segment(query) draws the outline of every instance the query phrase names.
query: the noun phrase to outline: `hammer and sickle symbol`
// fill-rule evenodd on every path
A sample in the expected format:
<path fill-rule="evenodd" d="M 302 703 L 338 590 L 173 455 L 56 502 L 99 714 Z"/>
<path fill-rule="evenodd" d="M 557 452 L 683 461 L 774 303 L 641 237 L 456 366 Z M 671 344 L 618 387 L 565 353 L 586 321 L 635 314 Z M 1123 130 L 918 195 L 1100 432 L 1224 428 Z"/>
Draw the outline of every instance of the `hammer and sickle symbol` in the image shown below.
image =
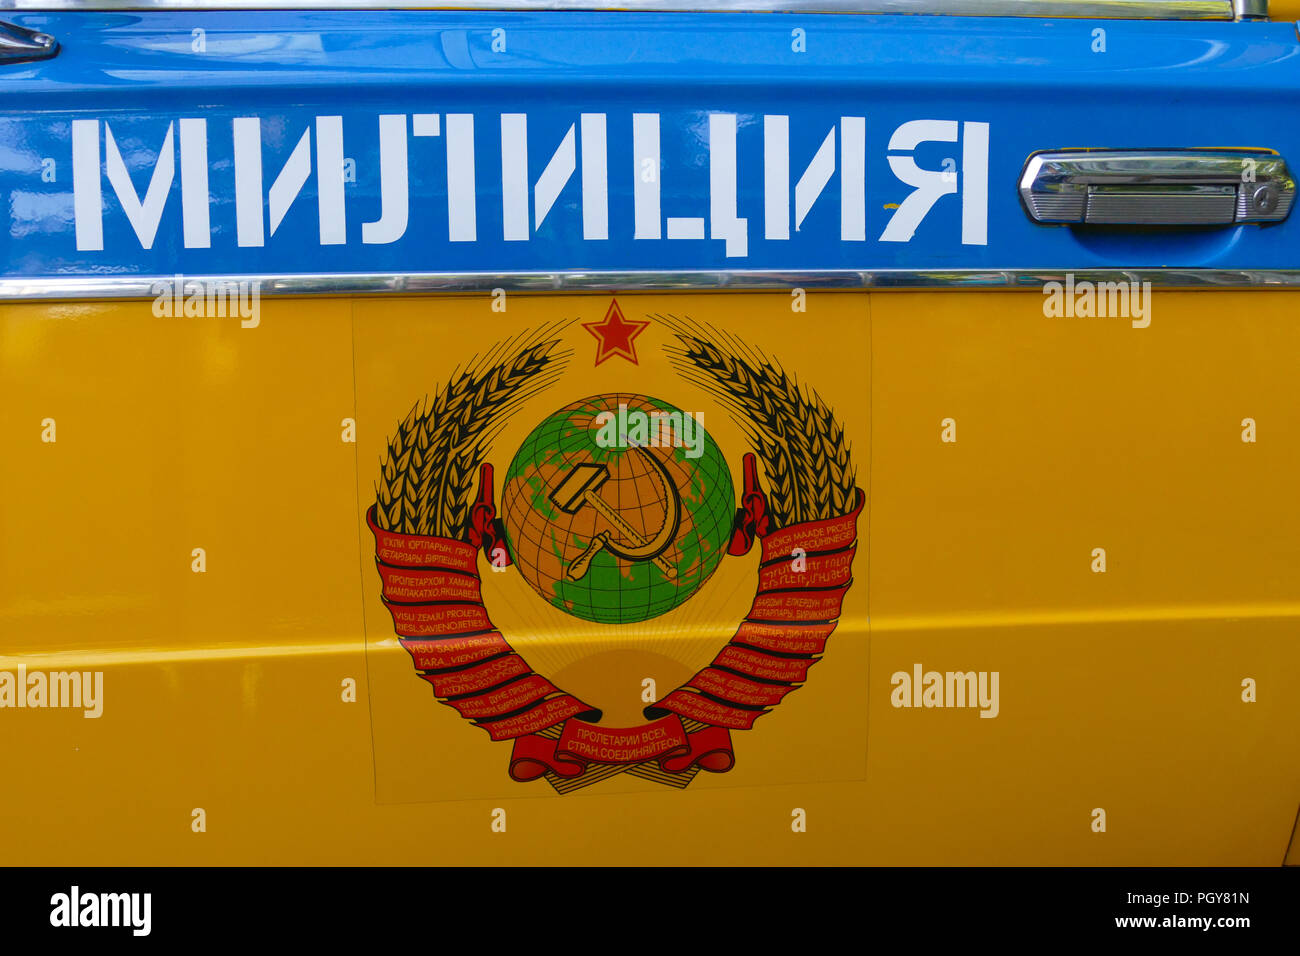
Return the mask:
<path fill-rule="evenodd" d="M 607 465 L 595 463 L 584 463 L 573 466 L 548 497 L 562 512 L 574 514 L 585 504 L 591 505 L 622 536 L 622 540 L 614 540 L 609 531 L 599 531 L 585 549 L 566 569 L 566 576 L 571 580 L 579 580 L 587 573 L 590 563 L 602 549 L 630 561 L 652 560 L 670 580 L 676 578 L 676 568 L 661 555 L 673 542 L 680 524 L 681 502 L 677 489 L 663 463 L 639 445 L 630 449 L 645 461 L 652 476 L 656 478 L 666 506 L 661 527 L 648 539 L 633 529 L 619 513 L 597 494 L 597 489 L 611 477 Z"/>

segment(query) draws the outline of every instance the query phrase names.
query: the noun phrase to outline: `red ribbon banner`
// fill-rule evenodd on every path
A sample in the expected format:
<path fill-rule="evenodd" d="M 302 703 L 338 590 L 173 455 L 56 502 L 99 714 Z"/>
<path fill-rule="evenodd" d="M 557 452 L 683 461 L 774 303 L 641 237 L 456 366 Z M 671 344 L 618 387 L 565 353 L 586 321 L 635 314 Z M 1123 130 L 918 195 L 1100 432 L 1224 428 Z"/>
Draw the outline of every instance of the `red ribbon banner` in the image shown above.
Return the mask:
<path fill-rule="evenodd" d="M 599 711 L 566 693 L 532 671 L 491 622 L 482 600 L 477 561 L 479 549 L 497 546 L 497 538 L 479 532 L 480 545 L 440 537 L 405 534 L 380 529 L 376 523 L 376 506 L 367 512 L 367 522 L 376 540 L 376 562 L 383 585 L 383 602 L 392 615 L 395 630 L 421 677 L 433 686 L 436 697 L 487 731 L 493 740 L 510 739 L 534 733 L 580 714 L 598 718 Z M 480 526 L 490 529 L 494 515 L 480 512 Z M 492 506 L 481 499 L 478 506 L 492 512 Z"/>
<path fill-rule="evenodd" d="M 762 541 L 758 591 L 751 608 L 732 639 L 706 668 L 645 711 L 648 718 L 670 713 L 712 726 L 740 730 L 752 729 L 754 722 L 805 681 L 808 670 L 820 657 L 840 618 L 843 600 L 851 583 L 851 569 L 856 550 L 856 523 L 866 498 L 859 488 L 854 509 L 846 515 L 791 525 L 774 532 L 765 531 L 767 504 L 754 473 L 750 455 L 746 455 L 744 501 L 748 502 L 737 515 L 730 553 L 743 555 L 756 537 Z"/>
<path fill-rule="evenodd" d="M 772 530 L 753 455 L 744 456 L 745 487 L 729 550 L 734 554 L 748 553 L 756 539 L 761 541 L 759 587 L 750 610 L 734 636 L 706 668 L 644 712 L 650 722 L 634 728 L 599 727 L 601 712 L 558 688 L 531 668 L 492 624 L 482 599 L 478 560 L 480 550 L 497 566 L 510 561 L 492 497 L 492 466 L 483 465 L 467 541 L 394 532 L 377 527 L 375 505 L 365 515 L 374 539 L 383 600 L 401 643 L 439 700 L 487 731 L 493 740 L 514 740 L 509 769 L 512 779 L 525 782 L 550 774 L 567 779 L 583 775 L 591 764 L 656 764 L 663 773 L 680 774 L 697 768 L 721 774 L 735 765 L 729 730 L 752 728 L 754 721 L 803 683 L 836 626 L 849 585 L 857 538 L 856 521 L 866 498 L 860 490 L 852 513 Z"/>
<path fill-rule="evenodd" d="M 725 772 L 735 764 L 728 732 L 712 726 L 689 734 L 674 714 L 641 726 L 629 728 L 602 728 L 575 718 L 567 721 L 559 740 L 533 735 L 516 740 L 510 764 L 510 775 L 517 781 L 533 780 L 549 772 L 566 778 L 580 776 L 591 763 L 632 764 L 654 761 L 666 773 L 682 773 L 697 765 L 713 772 Z"/>

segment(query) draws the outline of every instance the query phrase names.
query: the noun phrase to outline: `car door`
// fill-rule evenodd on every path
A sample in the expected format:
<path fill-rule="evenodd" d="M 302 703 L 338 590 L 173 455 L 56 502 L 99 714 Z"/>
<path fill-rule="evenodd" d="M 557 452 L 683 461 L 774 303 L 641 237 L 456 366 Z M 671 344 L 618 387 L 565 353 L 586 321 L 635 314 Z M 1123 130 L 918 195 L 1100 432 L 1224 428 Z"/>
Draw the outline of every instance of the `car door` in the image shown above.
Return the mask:
<path fill-rule="evenodd" d="M 0 1 L 0 380 L 7 465 L 0 480 L 0 719 L 7 749 L 34 770 L 0 802 L 34 824 L 5 842 L 14 862 L 545 862 L 1087 863 L 1279 865 L 1300 803 L 1297 577 L 1300 561 L 1297 269 L 1298 45 L 1293 8 L 1227 0 L 682 4 L 458 4 L 455 10 L 368 4 Z M 94 834 L 58 827 L 75 806 Z"/>

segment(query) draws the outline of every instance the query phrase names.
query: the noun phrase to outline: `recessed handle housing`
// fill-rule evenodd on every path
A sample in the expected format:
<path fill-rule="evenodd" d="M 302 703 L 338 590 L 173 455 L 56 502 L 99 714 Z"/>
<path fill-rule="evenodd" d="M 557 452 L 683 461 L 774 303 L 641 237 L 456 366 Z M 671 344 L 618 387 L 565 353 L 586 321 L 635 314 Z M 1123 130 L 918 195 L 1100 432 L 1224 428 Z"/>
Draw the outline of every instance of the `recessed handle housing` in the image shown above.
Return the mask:
<path fill-rule="evenodd" d="M 1020 193 L 1027 213 L 1034 221 L 1047 224 L 1146 225 L 1223 225 L 1282 221 L 1289 215 L 1297 187 L 1284 160 L 1271 150 L 1251 149 L 1090 150 L 1082 149 L 1035 153 L 1027 161 L 1020 180 Z"/>

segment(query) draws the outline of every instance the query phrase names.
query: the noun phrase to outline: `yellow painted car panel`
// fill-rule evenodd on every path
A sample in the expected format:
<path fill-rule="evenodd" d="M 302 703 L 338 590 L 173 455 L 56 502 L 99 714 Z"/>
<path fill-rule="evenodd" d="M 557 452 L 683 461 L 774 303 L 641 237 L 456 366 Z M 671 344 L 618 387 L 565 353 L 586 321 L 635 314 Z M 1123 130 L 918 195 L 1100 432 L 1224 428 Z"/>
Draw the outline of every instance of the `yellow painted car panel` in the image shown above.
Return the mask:
<path fill-rule="evenodd" d="M 24 780 L 0 795 L 0 815 L 17 821 L 0 853 L 4 863 L 1029 863 L 1278 865 L 1286 854 L 1300 796 L 1300 662 L 1293 583 L 1300 564 L 1300 517 L 1291 503 L 1300 462 L 1300 417 L 1291 398 L 1296 295 L 1157 292 L 1148 329 L 1118 319 L 1046 318 L 1038 293 L 808 293 L 804 313 L 783 293 L 617 295 L 625 316 L 651 324 L 636 339 L 638 364 L 616 357 L 595 365 L 599 343 L 585 327 L 606 315 L 611 295 L 508 295 L 503 313 L 492 295 L 265 299 L 256 329 L 231 320 L 155 318 L 147 301 L 0 305 L 0 397 L 7 451 L 0 530 L 0 671 L 103 670 L 102 717 L 54 708 L 8 709 L 0 726 L 5 754 Z M 508 777 L 509 749 L 436 700 L 393 633 L 366 520 L 391 436 L 412 407 L 478 354 L 531 329 L 555 328 L 571 356 L 561 380 L 514 412 L 492 440 L 499 476 L 538 420 L 582 395 L 639 391 L 703 412 L 740 492 L 747 431 L 673 369 L 669 317 L 687 317 L 744 340 L 819 393 L 843 423 L 866 499 L 842 618 L 806 683 L 734 739 L 735 768 L 698 775 L 682 790 L 622 774 L 570 794 Z M 661 619 L 602 628 L 545 606 L 514 569 L 482 573 L 484 602 L 537 672 L 603 707 L 615 727 L 638 721 L 645 676 L 666 690 L 708 663 L 754 600 L 757 553 L 725 558 L 696 596 Z M 899 689 L 918 670 L 997 675 L 996 706 L 927 706 Z"/>

